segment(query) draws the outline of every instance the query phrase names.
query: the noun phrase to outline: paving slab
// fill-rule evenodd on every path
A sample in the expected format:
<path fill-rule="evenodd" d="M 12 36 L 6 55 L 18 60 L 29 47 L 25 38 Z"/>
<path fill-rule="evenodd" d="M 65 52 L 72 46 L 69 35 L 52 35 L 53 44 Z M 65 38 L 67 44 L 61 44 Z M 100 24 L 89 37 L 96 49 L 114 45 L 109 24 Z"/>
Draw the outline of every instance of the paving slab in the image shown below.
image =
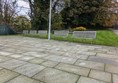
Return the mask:
<path fill-rule="evenodd" d="M 89 68 L 94 69 L 100 70 L 104 70 L 104 64 L 102 63 L 95 62 L 91 61 L 79 60 L 74 64 L 76 65 Z"/>
<path fill-rule="evenodd" d="M 27 77 L 22 75 L 20 76 L 19 76 L 7 82 L 8 83 L 41 83 L 41 82 Z"/>
<path fill-rule="evenodd" d="M 118 53 L 116 49 L 118 48 L 114 49 L 116 50 L 111 50 L 108 52 L 107 53 L 107 54 L 116 55 L 118 54 L 116 53 Z"/>
<path fill-rule="evenodd" d="M 55 68 L 69 72 L 74 73 L 79 75 L 88 76 L 90 69 L 76 66 L 67 64 L 60 63 L 60 64 L 55 67 Z"/>
<path fill-rule="evenodd" d="M 53 67 L 57 65 L 58 63 L 59 62 L 51 61 L 47 61 L 41 64 L 41 65 L 49 67 Z"/>
<path fill-rule="evenodd" d="M 105 71 L 112 73 L 118 74 L 118 66 L 112 65 L 106 65 L 105 67 Z"/>
<path fill-rule="evenodd" d="M 113 75 L 113 83 L 118 83 L 118 75 L 114 74 Z"/>
<path fill-rule="evenodd" d="M 29 63 L 24 65 L 20 67 L 19 67 L 14 70 L 15 71 L 21 74 L 31 77 L 45 68 L 46 67 L 38 65 L 34 64 L 31 64 Z"/>
<path fill-rule="evenodd" d="M 27 52 L 22 54 L 24 55 L 36 57 L 43 58 L 41 57 L 49 56 L 47 54 L 35 52 Z"/>
<path fill-rule="evenodd" d="M 1 71 L 3 68 L 0 68 Z"/>
<path fill-rule="evenodd" d="M 75 83 L 79 77 L 79 76 L 65 72 L 58 70 L 50 68 L 47 68 L 45 69 L 33 77 L 34 78 L 42 81 L 48 83 Z"/>
<path fill-rule="evenodd" d="M 90 71 L 89 77 L 97 79 L 103 81 L 111 83 L 111 74 L 106 72 L 95 70 L 91 70 L 91 73 Z"/>
<path fill-rule="evenodd" d="M 87 59 L 91 61 L 103 63 L 113 65 L 117 65 L 118 67 L 118 61 L 115 57 L 114 59 L 112 58 L 107 58 L 100 56 L 102 57 L 98 56 L 91 56 Z"/>
<path fill-rule="evenodd" d="M 12 46 L 10 46 L 2 50 L 15 54 L 13 53 L 19 53 L 17 54 L 22 53 L 26 51 L 23 50 L 13 49 L 16 48 L 19 48 L 19 45 L 15 45 L 15 43 L 12 47 L 14 47 L 14 48 L 9 48 Z M 17 46 L 15 47 L 13 46 Z"/>
<path fill-rule="evenodd" d="M 79 55 L 79 59 L 86 60 L 88 59 L 89 55 Z"/>
<path fill-rule="evenodd" d="M 7 69 L 11 69 L 11 70 L 18 67 L 23 65 L 27 63 L 27 62 L 22 61 L 13 59 L 6 61 L 2 63 L 0 63 L 0 66 Z"/>
<path fill-rule="evenodd" d="M 43 63 L 45 60 L 40 58 L 35 58 L 29 61 L 30 63 L 39 64 Z"/>
<path fill-rule="evenodd" d="M 118 59 L 118 56 L 117 55 L 109 54 L 105 53 L 107 54 L 103 53 L 105 54 L 99 53 L 95 56 L 99 56 L 112 59 Z"/>
<path fill-rule="evenodd" d="M 79 81 L 76 83 L 107 83 L 105 82 L 93 79 L 86 77 L 80 77 Z"/>
<path fill-rule="evenodd" d="M 0 55 L 7 56 L 12 54 L 13 53 L 7 52 L 0 51 Z"/>
<path fill-rule="evenodd" d="M 24 56 L 18 59 L 21 60 L 28 61 L 34 58 L 36 57 L 28 56 Z"/>
<path fill-rule="evenodd" d="M 86 51 L 88 52 L 85 51 L 83 52 L 80 53 L 80 54 L 92 56 L 95 56 L 96 54 L 96 52 L 92 52 Z M 85 48 L 84 47 L 84 49 L 85 49 Z"/>
<path fill-rule="evenodd" d="M 110 51 L 107 49 L 100 48 L 96 48 L 88 51 L 93 52 L 102 53 L 106 53 Z"/>
<path fill-rule="evenodd" d="M 52 55 L 62 55 L 66 52 L 64 52 L 61 50 L 62 51 L 58 50 L 60 51 L 54 50 L 50 50 L 48 54 L 50 53 Z M 55 49 L 56 49 L 56 48 L 55 47 Z"/>
<path fill-rule="evenodd" d="M 74 59 L 69 57 L 59 56 L 54 55 L 46 57 L 44 59 L 55 61 L 60 62 L 72 64 L 75 62 L 76 62 L 77 59 Z"/>
<path fill-rule="evenodd" d="M 3 83 L 8 81 L 9 80 L 14 78 L 20 74 L 17 74 L 17 73 L 4 69 L 0 71 L 0 83 Z"/>
<path fill-rule="evenodd" d="M 11 59 L 12 58 L 1 56 L 0 57 L 0 62 L 6 61 Z"/>
<path fill-rule="evenodd" d="M 72 53 L 67 52 L 67 53 L 61 55 L 73 58 L 82 59 L 86 60 L 87 59 L 89 55 L 82 54 Z"/>
<path fill-rule="evenodd" d="M 11 54 L 10 57 L 13 58 L 19 58 L 23 56 L 22 54 Z"/>

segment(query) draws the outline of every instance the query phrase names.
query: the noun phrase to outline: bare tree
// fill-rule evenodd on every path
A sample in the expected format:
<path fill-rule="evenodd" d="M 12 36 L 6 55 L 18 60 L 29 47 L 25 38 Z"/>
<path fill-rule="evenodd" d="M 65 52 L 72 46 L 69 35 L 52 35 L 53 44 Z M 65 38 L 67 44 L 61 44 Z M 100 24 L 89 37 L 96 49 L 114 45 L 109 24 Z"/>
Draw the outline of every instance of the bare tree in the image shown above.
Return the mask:
<path fill-rule="evenodd" d="M 32 0 L 28 0 L 31 12 L 30 13 L 30 17 L 32 18 L 33 17 L 33 13 L 34 9 L 33 2 Z"/>
<path fill-rule="evenodd" d="M 1 23 L 3 18 L 1 17 L 3 17 L 2 14 L 3 13 L 2 10 L 2 0 L 0 0 L 0 23 Z"/>
<path fill-rule="evenodd" d="M 17 11 L 18 6 L 17 1 L 19 0 L 13 0 L 15 1 L 11 0 L 0 0 L 0 15 L 1 19 L 0 23 L 5 23 L 3 24 L 12 25 L 13 24 L 13 20 L 16 15 L 17 15 L 19 11 Z"/>

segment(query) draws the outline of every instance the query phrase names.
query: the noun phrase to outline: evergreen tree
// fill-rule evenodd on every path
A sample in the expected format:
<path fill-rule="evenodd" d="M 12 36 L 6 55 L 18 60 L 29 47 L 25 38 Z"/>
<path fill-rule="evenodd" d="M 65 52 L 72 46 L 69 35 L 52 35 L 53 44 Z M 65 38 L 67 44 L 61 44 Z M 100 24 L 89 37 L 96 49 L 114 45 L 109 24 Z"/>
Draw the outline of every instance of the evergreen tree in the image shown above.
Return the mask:
<path fill-rule="evenodd" d="M 105 26 L 104 23 L 105 25 L 105 20 L 107 20 L 108 16 L 109 18 L 111 20 L 112 20 L 112 21 L 110 21 L 113 24 L 113 20 L 111 15 L 110 17 L 109 15 L 113 13 L 113 11 L 109 11 L 110 8 L 113 8 L 112 0 L 71 0 L 70 2 L 70 6 L 68 6 L 63 10 L 62 14 L 63 20 L 65 27 L 66 28 L 78 26 L 83 25 L 81 26 L 85 26 L 98 25 Z"/>

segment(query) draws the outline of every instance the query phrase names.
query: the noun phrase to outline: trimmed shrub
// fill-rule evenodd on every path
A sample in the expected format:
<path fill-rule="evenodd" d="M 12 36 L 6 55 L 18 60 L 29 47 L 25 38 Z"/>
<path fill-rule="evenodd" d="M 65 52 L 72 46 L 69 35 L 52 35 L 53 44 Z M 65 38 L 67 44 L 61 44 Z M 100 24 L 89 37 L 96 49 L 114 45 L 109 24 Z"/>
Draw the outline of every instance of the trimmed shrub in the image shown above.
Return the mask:
<path fill-rule="evenodd" d="M 79 27 L 77 27 L 72 30 L 74 31 L 86 31 L 86 28 L 81 26 Z"/>

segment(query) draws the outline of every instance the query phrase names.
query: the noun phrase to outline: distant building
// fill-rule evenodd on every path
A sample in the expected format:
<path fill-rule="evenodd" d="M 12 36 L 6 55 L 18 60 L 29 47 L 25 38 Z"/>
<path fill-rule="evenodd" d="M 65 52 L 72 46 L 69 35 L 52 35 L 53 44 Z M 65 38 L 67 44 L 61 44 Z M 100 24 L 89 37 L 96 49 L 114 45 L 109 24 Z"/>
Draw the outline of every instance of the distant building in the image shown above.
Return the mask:
<path fill-rule="evenodd" d="M 0 24 L 0 35 L 6 35 L 15 34 L 15 31 L 14 31 L 8 26 L 4 24 Z"/>

